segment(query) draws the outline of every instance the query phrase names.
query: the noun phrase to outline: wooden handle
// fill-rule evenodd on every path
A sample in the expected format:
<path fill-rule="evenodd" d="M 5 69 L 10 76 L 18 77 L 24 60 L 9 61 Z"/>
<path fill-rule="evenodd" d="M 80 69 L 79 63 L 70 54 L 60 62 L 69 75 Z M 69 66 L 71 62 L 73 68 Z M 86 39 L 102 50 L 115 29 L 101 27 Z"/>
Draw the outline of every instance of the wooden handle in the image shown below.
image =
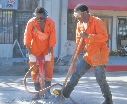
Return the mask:
<path fill-rule="evenodd" d="M 63 91 L 63 89 L 64 89 L 67 82 L 69 76 L 73 67 L 75 63 L 77 58 L 78 52 L 83 41 L 83 38 L 81 38 L 77 48 L 76 51 L 76 53 L 74 55 L 73 60 L 70 66 L 67 74 L 64 82 L 61 90 L 61 95 Z"/>

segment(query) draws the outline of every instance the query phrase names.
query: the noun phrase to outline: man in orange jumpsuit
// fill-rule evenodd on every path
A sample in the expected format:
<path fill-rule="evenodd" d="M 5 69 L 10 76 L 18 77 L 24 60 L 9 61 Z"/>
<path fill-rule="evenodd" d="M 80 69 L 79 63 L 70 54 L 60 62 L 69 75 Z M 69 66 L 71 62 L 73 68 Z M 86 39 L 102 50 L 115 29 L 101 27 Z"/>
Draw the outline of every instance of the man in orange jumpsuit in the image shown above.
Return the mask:
<path fill-rule="evenodd" d="M 35 15 L 36 17 L 31 18 L 28 22 L 25 30 L 24 37 L 24 44 L 28 50 L 29 56 L 29 63 L 31 68 L 34 64 L 33 70 L 31 71 L 31 75 L 34 82 L 35 90 L 37 91 L 41 90 L 41 86 L 37 78 L 40 72 L 39 71 L 40 65 L 44 72 L 42 72 L 45 82 L 45 87 L 47 87 L 51 85 L 51 81 L 53 76 L 54 58 L 53 46 L 54 47 L 56 43 L 56 34 L 55 25 L 54 21 L 50 18 L 49 18 L 45 9 L 41 7 L 37 7 L 35 10 Z M 50 89 L 45 92 L 45 97 L 46 99 L 51 97 Z M 32 98 L 35 100 L 40 99 L 39 94 L 37 94 Z"/>
<path fill-rule="evenodd" d="M 79 79 L 93 66 L 96 79 L 97 82 L 100 87 L 105 100 L 102 104 L 113 104 L 112 99 L 112 95 L 108 84 L 106 80 L 106 76 L 105 74 L 106 68 L 105 66 L 108 61 L 109 50 L 107 46 L 106 42 L 108 39 L 108 35 L 105 26 L 103 22 L 100 18 L 92 16 L 89 12 L 88 8 L 87 6 L 83 4 L 80 4 L 76 6 L 74 10 L 74 15 L 78 20 L 76 32 L 76 43 L 75 52 L 81 38 L 83 38 L 83 40 L 82 44 L 78 53 L 80 53 L 81 50 L 84 46 L 85 52 L 83 58 L 77 66 L 75 71 L 67 84 L 63 90 L 63 96 L 61 96 L 61 90 L 57 90 L 57 88 L 54 93 L 58 94 L 57 98 L 56 98 L 55 102 L 62 102 L 60 101 L 66 98 L 69 98 L 71 93 L 74 89 L 74 88 L 78 83 Z M 73 62 L 73 58 L 72 56 L 72 60 Z"/>

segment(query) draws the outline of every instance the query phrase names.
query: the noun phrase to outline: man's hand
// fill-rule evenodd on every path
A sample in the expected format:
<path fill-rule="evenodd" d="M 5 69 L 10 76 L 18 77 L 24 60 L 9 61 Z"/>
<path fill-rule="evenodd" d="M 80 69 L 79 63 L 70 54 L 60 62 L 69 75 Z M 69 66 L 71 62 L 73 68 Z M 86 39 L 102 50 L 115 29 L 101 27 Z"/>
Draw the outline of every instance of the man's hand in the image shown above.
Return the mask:
<path fill-rule="evenodd" d="M 51 53 L 47 53 L 49 54 L 45 55 L 45 61 L 51 61 L 52 57 L 52 54 Z"/>
<path fill-rule="evenodd" d="M 74 60 L 74 55 L 73 55 L 70 61 L 73 62 L 75 63 L 77 60 L 77 56 Z M 75 62 L 74 62 L 74 61 L 75 61 Z"/>
<path fill-rule="evenodd" d="M 35 56 L 32 54 L 30 54 L 29 57 L 29 61 L 32 62 L 36 62 L 36 56 Z"/>
<path fill-rule="evenodd" d="M 88 38 L 90 36 L 85 32 L 81 31 L 80 33 L 80 37 L 83 38 Z"/>

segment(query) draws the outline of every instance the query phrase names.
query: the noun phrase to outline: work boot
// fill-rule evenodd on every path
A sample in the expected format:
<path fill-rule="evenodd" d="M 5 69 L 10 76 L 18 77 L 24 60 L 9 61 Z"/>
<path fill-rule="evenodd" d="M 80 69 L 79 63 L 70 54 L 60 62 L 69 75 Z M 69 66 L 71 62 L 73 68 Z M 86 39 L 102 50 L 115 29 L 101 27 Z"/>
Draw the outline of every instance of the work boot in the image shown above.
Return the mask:
<path fill-rule="evenodd" d="M 44 97 L 45 99 L 49 99 L 53 97 L 55 97 L 51 94 L 50 89 L 46 90 L 45 93 Z M 50 86 L 51 86 L 51 81 L 45 81 L 45 88 L 46 88 Z"/>
<path fill-rule="evenodd" d="M 55 98 L 54 103 L 57 104 L 63 104 L 65 100 L 65 97 L 63 95 L 59 95 Z"/>
<path fill-rule="evenodd" d="M 58 95 L 55 99 L 54 103 L 59 104 L 63 104 L 65 100 L 64 94 L 63 96 L 61 93 L 61 89 L 53 89 L 53 93 L 56 95 Z"/>
<path fill-rule="evenodd" d="M 96 80 L 101 89 L 103 95 L 105 99 L 105 101 L 101 104 L 113 104 L 111 90 L 110 92 L 110 88 L 106 80 L 106 74 L 105 76 L 106 69 L 105 65 L 97 65 L 99 66 L 94 66 L 94 71 L 96 78 Z"/>
<path fill-rule="evenodd" d="M 112 98 L 112 94 L 108 95 L 109 96 L 105 95 L 104 94 L 105 101 L 101 104 L 113 104 Z"/>
<path fill-rule="evenodd" d="M 40 91 L 41 87 L 40 89 L 40 83 L 34 83 L 35 89 L 36 91 Z M 35 95 L 32 99 L 33 100 L 39 100 L 40 98 L 39 93 Z"/>
<path fill-rule="evenodd" d="M 61 89 L 53 89 L 53 93 L 56 95 L 61 95 L 65 98 L 69 98 L 70 96 L 71 91 L 66 91 L 66 89 L 65 87 L 62 93 L 64 94 L 61 94 Z"/>

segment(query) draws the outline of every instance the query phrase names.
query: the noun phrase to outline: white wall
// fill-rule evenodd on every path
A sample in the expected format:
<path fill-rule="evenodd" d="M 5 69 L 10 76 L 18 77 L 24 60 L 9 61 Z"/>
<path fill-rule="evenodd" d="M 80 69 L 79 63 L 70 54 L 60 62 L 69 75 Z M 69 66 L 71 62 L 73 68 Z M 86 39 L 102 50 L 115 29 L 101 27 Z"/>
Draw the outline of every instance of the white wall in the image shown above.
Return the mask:
<path fill-rule="evenodd" d="M 57 43 L 54 49 L 54 56 L 57 57 L 58 53 L 58 46 L 59 34 L 59 30 L 58 32 L 59 28 L 59 15 L 60 5 L 59 7 L 60 0 L 54 0 L 54 2 L 51 1 L 53 0 L 40 0 L 40 6 L 44 7 L 47 12 L 48 12 L 48 16 L 52 18 L 55 22 L 56 26 L 56 39 Z M 54 4 L 58 4 L 59 5 L 54 5 Z"/>
<path fill-rule="evenodd" d="M 60 47 L 61 45 L 60 50 L 61 50 L 59 54 L 60 56 L 60 53 L 64 50 L 66 50 L 66 54 L 68 54 L 68 50 L 65 46 L 65 44 L 67 41 L 67 10 L 68 4 L 68 0 L 62 0 L 62 7 L 61 20 L 61 43 Z"/>
<path fill-rule="evenodd" d="M 117 32 L 116 26 L 117 28 L 117 16 L 113 16 L 113 24 L 112 37 L 112 50 L 117 50 L 117 43 L 116 38 L 117 34 L 116 30 Z"/>
<path fill-rule="evenodd" d="M 13 54 L 13 44 L 0 44 L 0 57 L 3 58 L 11 58 Z"/>
<path fill-rule="evenodd" d="M 55 55 L 54 53 L 55 57 L 58 57 L 60 55 L 61 51 L 64 46 L 64 45 L 67 40 L 67 7 L 68 3 L 66 2 L 69 0 L 41 0 L 40 2 L 40 6 L 42 6 L 47 10 L 49 17 L 50 17 L 55 21 L 56 27 L 56 38 L 57 42 L 55 48 L 54 47 Z"/>

